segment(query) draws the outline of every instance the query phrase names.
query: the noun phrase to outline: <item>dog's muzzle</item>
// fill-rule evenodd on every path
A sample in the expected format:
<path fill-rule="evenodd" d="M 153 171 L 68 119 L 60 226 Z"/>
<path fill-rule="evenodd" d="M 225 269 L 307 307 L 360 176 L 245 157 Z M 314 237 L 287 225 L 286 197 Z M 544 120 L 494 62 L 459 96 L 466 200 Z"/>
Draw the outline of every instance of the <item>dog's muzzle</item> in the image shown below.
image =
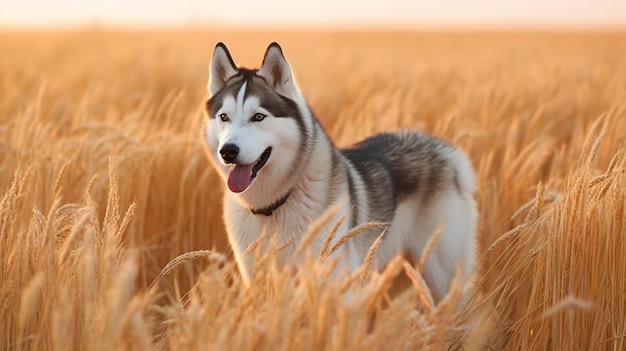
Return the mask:
<path fill-rule="evenodd" d="M 241 192 L 247 189 L 256 177 L 258 172 L 265 166 L 270 157 L 272 148 L 270 147 L 266 148 L 256 161 L 248 164 L 238 163 L 236 159 L 239 152 L 239 148 L 233 144 L 226 144 L 220 151 L 220 153 L 225 162 L 232 165 L 228 171 L 227 184 L 231 191 L 237 193 Z"/>

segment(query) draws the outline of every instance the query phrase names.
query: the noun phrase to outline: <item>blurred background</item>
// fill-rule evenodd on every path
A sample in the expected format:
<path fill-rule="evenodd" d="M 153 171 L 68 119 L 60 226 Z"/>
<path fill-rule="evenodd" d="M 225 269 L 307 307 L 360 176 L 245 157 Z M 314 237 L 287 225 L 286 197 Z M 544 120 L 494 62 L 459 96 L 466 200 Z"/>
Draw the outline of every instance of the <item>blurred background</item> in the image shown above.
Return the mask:
<path fill-rule="evenodd" d="M 216 27 L 284 26 L 341 28 L 346 27 L 398 27 L 491 28 L 595 28 L 606 29 L 626 26 L 626 0 L 516 0 L 510 1 L 488 0 L 448 0 L 438 1 L 416 0 L 348 0 L 340 1 L 322 0 L 305 2 L 284 0 L 187 0 L 183 1 L 161 0 L 120 0 L 98 1 L 62 0 L 0 0 L 0 28 L 33 27 L 80 27 L 84 26 L 121 27 L 183 26 Z"/>

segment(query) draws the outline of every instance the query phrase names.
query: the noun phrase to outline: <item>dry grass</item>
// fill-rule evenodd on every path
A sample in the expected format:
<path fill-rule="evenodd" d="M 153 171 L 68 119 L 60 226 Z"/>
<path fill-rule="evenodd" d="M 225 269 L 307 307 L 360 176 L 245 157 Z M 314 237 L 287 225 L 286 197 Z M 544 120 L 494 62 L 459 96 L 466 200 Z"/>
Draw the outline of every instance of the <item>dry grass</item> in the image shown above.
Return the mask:
<path fill-rule="evenodd" d="M 0 350 L 388 350 L 419 349 L 618 350 L 626 348 L 626 158 L 626 36 L 622 33 L 523 34 L 517 33 L 294 33 L 205 31 L 136 33 L 90 32 L 0 33 L 0 237 Z M 226 42 L 239 64 L 257 66 L 269 41 L 280 41 L 302 88 L 330 134 L 343 146 L 373 132 L 409 127 L 429 132 L 462 146 L 473 160 L 479 176 L 481 273 L 465 301 L 459 284 L 441 304 L 433 306 L 418 271 L 398 257 L 380 274 L 330 278 L 333 261 L 308 258 L 290 270 L 278 270 L 269 256 L 252 277 L 250 289 L 244 288 L 229 257 L 221 217 L 221 185 L 206 160 L 201 139 L 202 111 L 210 52 L 218 39 Z M 390 301 L 385 292 L 395 275 L 404 271 L 414 288 Z M 354 288 L 352 300 L 343 300 L 343 290 Z"/>

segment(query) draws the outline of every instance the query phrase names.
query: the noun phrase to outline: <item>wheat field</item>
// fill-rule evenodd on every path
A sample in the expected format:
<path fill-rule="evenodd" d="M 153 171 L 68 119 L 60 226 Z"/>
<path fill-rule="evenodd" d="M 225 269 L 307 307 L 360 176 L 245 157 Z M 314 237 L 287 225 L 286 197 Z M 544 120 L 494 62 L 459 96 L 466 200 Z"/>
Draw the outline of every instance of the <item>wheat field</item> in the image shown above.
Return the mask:
<path fill-rule="evenodd" d="M 626 33 L 416 32 L 221 30 L 1 32 L 0 35 L 0 350 L 616 350 L 626 350 Z M 250 288 L 244 288 L 231 259 L 221 218 L 222 184 L 207 162 L 202 136 L 209 59 L 216 41 L 225 41 L 238 65 L 258 67 L 268 42 L 279 41 L 314 112 L 339 146 L 346 146 L 372 133 L 412 128 L 443 138 L 463 149 L 473 162 L 480 182 L 475 196 L 480 209 L 479 257 L 474 290 L 458 283 L 439 305 L 433 305 L 416 268 L 399 258 L 365 280 L 355 275 L 329 276 L 333 264 L 307 255 L 305 264 L 294 262 L 292 269 L 278 269 L 271 255 L 259 257 Z M 397 274 L 408 276 L 409 289 L 392 298 L 387 291 Z M 352 299 L 342 298 L 347 289 L 355 291 Z"/>

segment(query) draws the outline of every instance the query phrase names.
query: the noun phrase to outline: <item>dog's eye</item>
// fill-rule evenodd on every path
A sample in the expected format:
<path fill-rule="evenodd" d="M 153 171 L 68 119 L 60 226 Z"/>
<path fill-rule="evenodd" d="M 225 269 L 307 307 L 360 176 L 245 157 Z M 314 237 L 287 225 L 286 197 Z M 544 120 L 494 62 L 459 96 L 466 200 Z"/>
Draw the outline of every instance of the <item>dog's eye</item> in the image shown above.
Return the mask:
<path fill-rule="evenodd" d="M 219 115 L 220 120 L 224 122 L 230 121 L 229 120 L 229 118 L 227 114 L 223 113 Z"/>
<path fill-rule="evenodd" d="M 252 118 L 251 120 L 255 122 L 259 122 L 265 119 L 266 115 L 265 115 L 261 113 L 255 113 Z"/>

